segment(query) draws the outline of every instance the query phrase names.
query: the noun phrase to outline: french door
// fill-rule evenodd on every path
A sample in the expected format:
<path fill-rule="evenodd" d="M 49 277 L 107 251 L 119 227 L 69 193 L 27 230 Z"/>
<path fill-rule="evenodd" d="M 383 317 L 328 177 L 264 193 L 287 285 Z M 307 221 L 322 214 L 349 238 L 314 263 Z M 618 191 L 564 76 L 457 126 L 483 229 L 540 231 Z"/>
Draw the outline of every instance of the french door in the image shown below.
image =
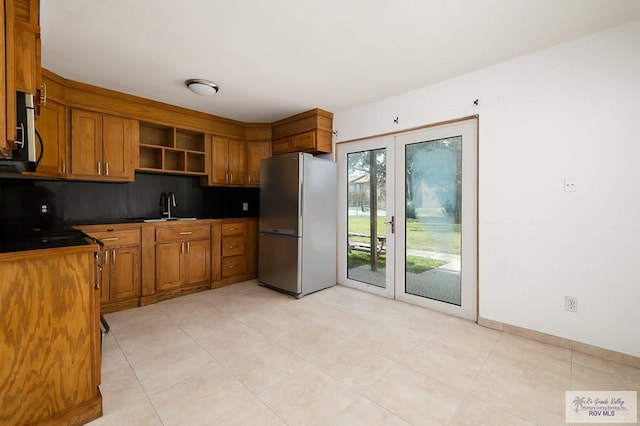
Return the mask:
<path fill-rule="evenodd" d="M 340 197 L 339 208 L 339 283 L 474 320 L 477 314 L 477 121 L 473 119 L 400 134 L 338 145 L 337 150 L 339 166 Z"/>

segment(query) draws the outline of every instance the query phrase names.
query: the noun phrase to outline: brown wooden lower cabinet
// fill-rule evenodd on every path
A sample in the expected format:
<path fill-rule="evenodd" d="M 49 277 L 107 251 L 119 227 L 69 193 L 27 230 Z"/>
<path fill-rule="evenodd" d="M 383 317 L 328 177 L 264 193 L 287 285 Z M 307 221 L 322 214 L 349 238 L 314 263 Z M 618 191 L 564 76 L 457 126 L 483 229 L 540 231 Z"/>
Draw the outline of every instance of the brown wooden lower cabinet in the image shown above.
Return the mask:
<path fill-rule="evenodd" d="M 192 222 L 173 221 L 152 225 L 146 225 L 143 229 L 143 293 L 140 304 L 144 305 L 181 295 L 211 288 L 212 277 L 211 234 L 211 220 L 199 220 Z"/>
<path fill-rule="evenodd" d="M 96 287 L 94 255 L 98 246 L 83 246 L 0 254 L 0 374 L 0 424 L 14 425 L 23 424 L 56 424 L 77 425 L 84 424 L 102 415 L 102 398 L 98 387 L 100 383 L 100 366 L 99 291 Z"/>
<path fill-rule="evenodd" d="M 257 257 L 258 223 L 257 218 L 240 218 L 236 219 L 207 219 L 192 221 L 174 221 L 159 223 L 136 223 L 78 226 L 77 228 L 102 242 L 104 246 L 99 259 L 102 267 L 101 310 L 105 313 L 153 303 L 162 300 L 194 292 L 225 286 L 257 277 Z"/>
<path fill-rule="evenodd" d="M 214 272 L 214 278 L 213 287 L 216 288 L 255 278 L 257 274 L 257 218 L 247 219 L 227 219 L 213 222 L 213 244 L 215 248 L 214 253 L 214 265 L 219 266 L 219 270 Z"/>
<path fill-rule="evenodd" d="M 139 306 L 141 293 L 141 224 L 134 224 L 94 225 L 77 227 L 88 235 L 101 241 L 104 245 L 99 258 L 100 265 L 102 269 L 101 278 L 101 308 L 103 313 Z"/>

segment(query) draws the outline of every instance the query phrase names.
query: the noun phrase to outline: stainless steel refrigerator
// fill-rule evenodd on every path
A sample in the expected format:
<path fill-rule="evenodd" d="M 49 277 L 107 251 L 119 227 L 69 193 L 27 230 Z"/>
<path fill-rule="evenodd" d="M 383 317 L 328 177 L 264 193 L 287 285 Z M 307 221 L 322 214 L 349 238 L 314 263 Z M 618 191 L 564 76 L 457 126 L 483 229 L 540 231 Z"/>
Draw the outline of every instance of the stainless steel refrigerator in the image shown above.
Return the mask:
<path fill-rule="evenodd" d="M 336 273 L 337 167 L 336 163 L 304 153 L 294 153 L 274 156 L 262 160 L 261 166 L 259 238 L 259 263 L 258 278 L 261 284 L 277 289 L 298 297 L 332 286 L 336 284 Z"/>

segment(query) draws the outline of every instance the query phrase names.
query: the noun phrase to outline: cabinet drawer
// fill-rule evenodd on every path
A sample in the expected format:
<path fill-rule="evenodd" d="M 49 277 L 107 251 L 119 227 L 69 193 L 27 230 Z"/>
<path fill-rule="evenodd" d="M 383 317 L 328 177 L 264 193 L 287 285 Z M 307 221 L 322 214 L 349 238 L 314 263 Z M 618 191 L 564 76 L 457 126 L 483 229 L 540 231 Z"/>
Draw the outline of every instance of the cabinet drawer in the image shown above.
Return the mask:
<path fill-rule="evenodd" d="M 223 257 L 239 255 L 244 254 L 245 248 L 245 241 L 244 237 L 226 237 L 222 239 L 222 255 Z"/>
<path fill-rule="evenodd" d="M 177 226 L 160 226 L 156 227 L 156 242 L 189 240 L 210 238 L 210 225 L 179 225 Z"/>
<path fill-rule="evenodd" d="M 235 275 L 243 274 L 245 267 L 245 261 L 244 256 L 240 255 L 241 256 L 235 256 L 224 258 L 222 259 L 221 268 L 221 273 L 223 278 Z"/>
<path fill-rule="evenodd" d="M 228 223 L 222 224 L 222 231 L 221 231 L 223 236 L 234 235 L 244 235 L 244 223 L 238 222 L 240 223 Z"/>
<path fill-rule="evenodd" d="M 140 230 L 121 230 L 119 231 L 108 231 L 86 232 L 90 236 L 99 240 L 107 247 L 126 246 L 137 246 L 141 244 Z"/>

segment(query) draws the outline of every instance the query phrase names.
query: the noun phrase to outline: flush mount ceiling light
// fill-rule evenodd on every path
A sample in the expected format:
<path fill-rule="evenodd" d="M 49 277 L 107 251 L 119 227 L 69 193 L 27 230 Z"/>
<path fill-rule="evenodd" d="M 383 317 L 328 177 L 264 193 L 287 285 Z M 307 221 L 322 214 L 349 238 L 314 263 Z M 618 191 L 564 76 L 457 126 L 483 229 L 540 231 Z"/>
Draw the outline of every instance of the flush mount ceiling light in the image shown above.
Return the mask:
<path fill-rule="evenodd" d="M 218 92 L 219 88 L 216 84 L 210 81 L 202 79 L 189 79 L 185 81 L 186 86 L 194 93 L 199 95 L 204 96 L 212 95 Z"/>

